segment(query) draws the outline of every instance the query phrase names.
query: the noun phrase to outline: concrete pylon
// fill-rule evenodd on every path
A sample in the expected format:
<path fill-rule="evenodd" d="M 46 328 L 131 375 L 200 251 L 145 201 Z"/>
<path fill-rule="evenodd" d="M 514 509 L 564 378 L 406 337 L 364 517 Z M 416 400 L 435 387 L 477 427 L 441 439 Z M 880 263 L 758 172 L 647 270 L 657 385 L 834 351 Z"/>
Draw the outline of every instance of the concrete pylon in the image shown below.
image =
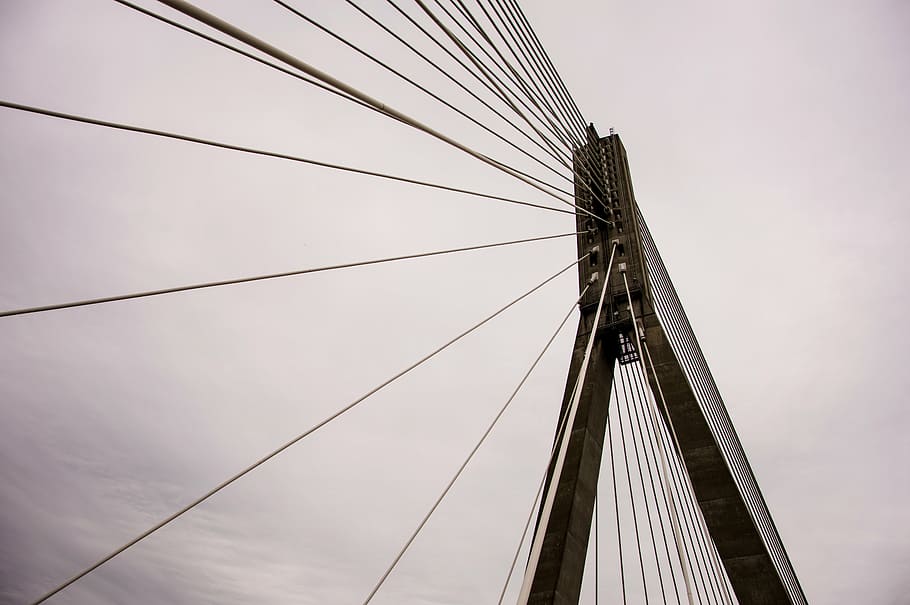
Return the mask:
<path fill-rule="evenodd" d="M 527 602 L 531 605 L 577 605 L 579 598 L 596 496 L 615 364 L 637 361 L 641 355 L 634 346 L 636 328 L 646 343 L 654 364 L 654 371 L 644 362 L 651 389 L 657 397 L 659 381 L 679 443 L 679 452 L 688 470 L 696 498 L 740 605 L 788 605 L 792 602 L 766 546 L 658 318 L 653 305 L 626 153 L 618 135 L 599 138 L 592 125 L 588 131 L 588 143 L 574 152 L 576 203 L 604 220 L 577 213 L 579 257 L 589 255 L 579 266 L 579 285 L 582 290 L 595 272 L 603 277 L 611 250 L 616 246 L 616 256 L 598 326 L 593 325 L 600 287 L 591 288 L 581 303 L 581 315 L 560 418 L 566 415 L 591 330 L 597 331 L 574 425 L 565 433 L 568 440 L 567 453 L 557 486 L 550 485 L 554 470 L 549 471 L 544 491 L 556 490 Z M 630 305 L 622 274 L 628 279 L 633 309 Z M 634 325 L 632 309 L 640 324 Z"/>

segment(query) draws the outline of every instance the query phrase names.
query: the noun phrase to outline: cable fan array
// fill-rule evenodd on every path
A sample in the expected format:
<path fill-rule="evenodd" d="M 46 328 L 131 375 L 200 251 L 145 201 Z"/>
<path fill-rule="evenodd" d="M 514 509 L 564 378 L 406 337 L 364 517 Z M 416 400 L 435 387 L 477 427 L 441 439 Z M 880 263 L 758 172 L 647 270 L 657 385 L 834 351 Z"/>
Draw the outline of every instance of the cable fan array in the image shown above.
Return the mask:
<path fill-rule="evenodd" d="M 586 175 L 602 170 L 602 158 L 592 155 L 587 122 L 517 0 L 385 0 L 385 4 L 346 0 L 342 6 L 429 71 L 432 77 L 407 72 L 315 16 L 303 0 L 264 0 L 305 35 L 327 36 L 364 62 L 445 111 L 450 120 L 441 125 L 426 123 L 370 90 L 370 78 L 350 83 L 333 74 L 332 68 L 274 45 L 263 38 L 186 0 L 116 1 L 130 18 L 144 18 L 221 49 L 239 61 L 250 61 L 368 111 L 378 120 L 388 119 L 436 140 L 519 188 L 522 194 L 505 196 L 462 185 L 270 150 L 200 135 L 74 113 L 63 107 L 42 107 L 17 99 L 0 99 L 0 107 L 28 118 L 117 131 L 123 136 L 150 137 L 288 162 L 304 170 L 338 170 L 356 178 L 398 182 L 415 186 L 428 195 L 467 196 L 559 217 L 584 215 L 607 223 L 597 208 L 588 209 L 577 204 L 571 186 L 588 187 Z M 605 456 L 592 536 L 594 602 L 733 604 L 736 600 L 697 503 L 671 427 L 662 421 L 661 402 L 647 382 L 647 345 L 638 342 L 639 363 L 616 366 Z M 716 436 L 795 603 L 806 601 L 673 286 L 642 218 L 648 273 L 654 281 L 657 309 Z M 356 407 L 576 268 L 588 255 L 552 269 L 513 298 L 491 305 L 491 312 L 309 427 L 297 427 L 279 444 L 214 486 L 200 486 L 197 496 L 151 526 L 135 530 L 134 537 L 99 554 L 89 565 L 75 565 L 69 578 L 44 587 L 32 603 L 48 601 Z M 190 296 L 197 290 L 259 285 L 278 279 L 304 279 L 310 274 L 497 249 L 584 235 L 584 231 L 554 226 L 551 232 L 524 237 L 308 267 L 304 262 L 253 276 L 213 276 L 207 281 L 180 285 L 151 283 L 145 290 L 0 308 L 0 318 L 64 312 L 69 309 L 174 295 Z M 505 414 L 590 289 L 602 286 L 589 284 L 564 300 L 567 310 L 501 407 L 491 406 L 492 416 L 457 468 L 440 470 L 449 480 L 365 594 L 361 603 L 368 605 L 380 591 Z M 529 515 L 514 522 L 518 544 L 510 561 L 503 561 L 503 586 L 487 600 L 502 603 L 519 588 L 514 580 L 525 552 L 535 555 L 534 515 L 549 496 L 544 491 L 547 469 L 560 455 L 557 438 L 534 494 L 528 493 Z M 463 128 L 492 138 L 500 148 L 494 153 L 467 143 Z M 569 413 L 558 419 L 557 436 L 573 424 Z M 460 100 L 450 100 L 443 87 L 456 86 Z"/>

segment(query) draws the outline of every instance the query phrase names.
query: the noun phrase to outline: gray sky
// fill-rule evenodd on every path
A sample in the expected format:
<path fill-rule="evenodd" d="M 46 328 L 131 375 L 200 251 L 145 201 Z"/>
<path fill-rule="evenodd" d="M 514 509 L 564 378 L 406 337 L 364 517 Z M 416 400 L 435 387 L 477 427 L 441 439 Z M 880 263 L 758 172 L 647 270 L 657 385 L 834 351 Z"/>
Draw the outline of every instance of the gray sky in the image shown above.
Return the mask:
<path fill-rule="evenodd" d="M 901 1 L 545 2 L 521 3 L 588 120 L 620 132 L 629 154 L 636 194 L 695 328 L 810 602 L 817 603 L 907 603 L 910 556 L 906 339 L 908 184 L 910 7 Z M 21 603 L 42 593 L 261 455 L 350 401 L 574 259 L 574 241 L 566 240 L 0 320 L 0 602 Z M 0 308 L 12 308 L 201 281 L 574 230 L 572 217 L 1 110 L 0 122 Z M 531 362 L 576 296 L 572 273 L 54 599 L 60 603 L 360 603 Z M 8 100 L 192 134 L 545 202 L 546 196 L 432 139 L 108 1 L 6 0 L 0 4 L 0 96 Z M 566 329 L 469 469 L 373 602 L 378 603 L 494 603 L 547 457 L 568 363 L 573 332 Z M 538 166 L 268 2 L 199 2 L 223 17 L 496 158 L 545 176 Z M 500 129 L 480 107 L 340 2 L 295 2 L 306 12 Z M 420 38 L 380 2 L 368 2 L 395 30 Z"/>

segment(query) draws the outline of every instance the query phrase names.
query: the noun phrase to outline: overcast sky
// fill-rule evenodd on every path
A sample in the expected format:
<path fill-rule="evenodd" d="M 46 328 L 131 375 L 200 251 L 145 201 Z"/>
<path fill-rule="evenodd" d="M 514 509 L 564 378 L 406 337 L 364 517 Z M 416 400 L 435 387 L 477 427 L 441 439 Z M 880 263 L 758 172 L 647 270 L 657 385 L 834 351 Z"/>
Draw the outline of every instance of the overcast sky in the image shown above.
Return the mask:
<path fill-rule="evenodd" d="M 696 331 L 810 602 L 906 604 L 910 590 L 910 554 L 907 337 L 910 122 L 910 6 L 900 0 L 561 2 L 527 0 L 522 4 L 585 116 L 604 134 L 614 126 L 628 150 L 636 194 Z M 0 602 L 23 603 L 33 599 L 262 455 L 351 401 L 576 258 L 569 239 L 0 320 Z M 0 309 L 4 309 L 574 230 L 573 217 L 0 109 Z M 360 603 L 521 377 L 578 294 L 572 272 L 54 599 L 54 603 Z M 0 10 L 0 97 L 6 100 L 207 137 L 547 203 L 556 201 L 420 133 L 106 0 L 1 0 Z M 373 603 L 495 603 L 549 450 L 574 337 L 565 330 L 496 430 Z M 270 2 L 199 0 L 199 4 L 339 78 L 496 158 L 554 181 L 544 169 Z M 509 128 L 342 2 L 297 0 L 298 7 L 502 132 Z M 365 1 L 367 7 L 466 82 L 472 82 L 383 2 Z"/>

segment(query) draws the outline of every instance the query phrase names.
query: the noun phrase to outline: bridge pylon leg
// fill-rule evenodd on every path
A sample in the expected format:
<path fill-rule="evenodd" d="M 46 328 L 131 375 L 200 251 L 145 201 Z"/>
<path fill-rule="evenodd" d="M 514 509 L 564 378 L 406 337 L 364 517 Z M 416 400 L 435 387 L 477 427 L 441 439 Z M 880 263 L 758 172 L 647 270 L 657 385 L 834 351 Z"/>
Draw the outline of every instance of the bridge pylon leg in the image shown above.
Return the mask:
<path fill-rule="evenodd" d="M 538 527 L 546 527 L 539 556 L 530 560 L 522 593 L 531 605 L 576 605 L 579 599 L 596 496 L 615 364 L 642 362 L 655 400 L 662 401 L 661 418 L 676 440 L 674 454 L 681 457 L 706 526 L 740 605 L 787 605 L 806 602 L 772 522 L 757 489 L 743 488 L 744 460 L 737 465 L 726 458 L 655 311 L 654 289 L 650 279 L 638 210 L 634 199 L 627 157 L 617 134 L 600 139 L 591 125 L 587 144 L 574 151 L 576 205 L 589 211 L 576 213 L 579 257 L 587 259 L 579 264 L 579 285 L 582 290 L 595 273 L 607 279 L 603 305 L 598 314 L 600 288 L 590 288 L 580 303 L 581 313 L 560 419 L 571 402 L 591 330 L 597 331 L 573 426 L 562 434 L 568 443 L 557 485 L 551 486 L 557 460 L 551 461 L 543 501 L 556 489 L 546 520 L 538 519 Z M 605 270 L 611 250 L 616 250 L 614 271 L 606 277 Z M 638 336 L 646 344 L 637 349 Z M 771 538 L 776 548 L 768 547 Z"/>
<path fill-rule="evenodd" d="M 565 433 L 568 440 L 567 452 L 558 484 L 528 602 L 535 605 L 554 604 L 576 604 L 579 598 L 588 545 L 604 443 L 609 403 L 617 352 L 611 338 L 597 338 L 594 344 L 573 427 Z M 560 417 L 564 418 L 572 398 L 593 321 L 593 314 L 589 315 L 587 324 L 582 320 L 578 330 Z M 551 466 L 544 489 L 549 489 L 553 470 Z"/>

